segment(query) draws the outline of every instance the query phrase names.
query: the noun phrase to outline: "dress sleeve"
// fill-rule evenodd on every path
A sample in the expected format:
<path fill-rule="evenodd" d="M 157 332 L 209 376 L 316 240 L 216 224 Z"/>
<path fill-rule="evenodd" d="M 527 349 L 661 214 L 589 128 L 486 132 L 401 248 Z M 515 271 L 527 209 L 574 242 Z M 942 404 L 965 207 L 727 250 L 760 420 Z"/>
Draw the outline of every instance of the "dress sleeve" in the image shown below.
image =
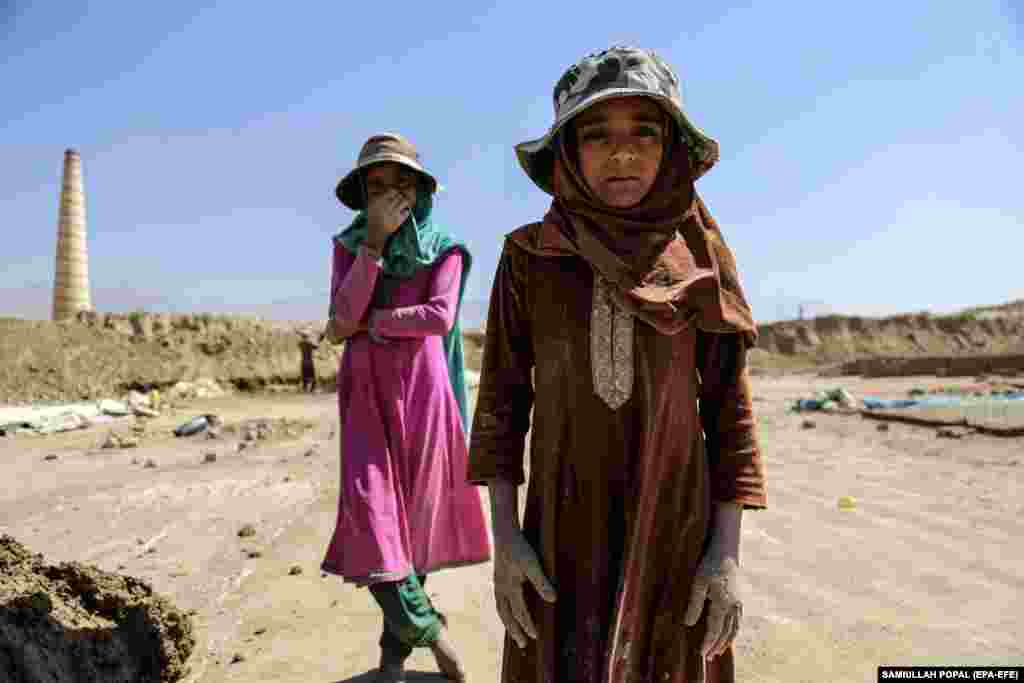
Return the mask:
<path fill-rule="evenodd" d="M 745 342 L 740 334 L 717 334 L 698 332 L 697 361 L 701 377 L 700 409 L 701 419 L 706 437 L 710 466 L 711 493 L 714 501 L 739 503 L 749 510 L 767 507 L 764 468 L 755 432 L 756 422 L 754 415 L 747 367 Z"/>
<path fill-rule="evenodd" d="M 532 376 L 534 361 L 530 318 L 526 295 L 527 286 L 526 253 L 506 240 L 492 288 L 487 323 L 480 385 L 471 435 L 468 475 L 469 483 L 481 485 L 492 479 L 500 479 L 519 485 L 525 481 L 524 465 L 525 438 L 530 426 L 530 416 L 534 395 Z"/>
<path fill-rule="evenodd" d="M 361 246 L 355 258 L 344 248 L 335 242 L 332 275 L 330 309 L 329 317 L 334 321 L 334 332 L 337 337 L 346 338 L 352 336 L 358 329 L 366 314 L 377 278 L 382 268 L 379 256 L 365 246 Z"/>
<path fill-rule="evenodd" d="M 454 250 L 443 258 L 434 268 L 426 303 L 417 305 L 393 308 L 375 308 L 370 317 L 370 328 L 372 333 L 379 337 L 422 337 L 434 335 L 445 336 L 453 327 L 457 311 L 461 277 L 463 256 L 458 250 Z"/>

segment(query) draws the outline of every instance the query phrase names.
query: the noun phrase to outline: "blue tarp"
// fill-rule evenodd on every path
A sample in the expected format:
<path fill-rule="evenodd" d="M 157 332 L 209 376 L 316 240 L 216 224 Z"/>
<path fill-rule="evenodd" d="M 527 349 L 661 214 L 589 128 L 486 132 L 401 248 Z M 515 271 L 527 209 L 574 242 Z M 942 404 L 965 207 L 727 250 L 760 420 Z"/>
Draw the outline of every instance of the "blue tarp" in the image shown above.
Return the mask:
<path fill-rule="evenodd" d="M 955 395 L 931 396 L 907 399 L 885 399 L 874 397 L 865 397 L 861 400 L 865 408 L 872 410 L 889 410 L 893 409 L 951 407 L 999 403 L 1009 401 L 1017 401 L 1024 400 L 1024 392 L 1008 393 L 979 396 L 969 395 Z"/>

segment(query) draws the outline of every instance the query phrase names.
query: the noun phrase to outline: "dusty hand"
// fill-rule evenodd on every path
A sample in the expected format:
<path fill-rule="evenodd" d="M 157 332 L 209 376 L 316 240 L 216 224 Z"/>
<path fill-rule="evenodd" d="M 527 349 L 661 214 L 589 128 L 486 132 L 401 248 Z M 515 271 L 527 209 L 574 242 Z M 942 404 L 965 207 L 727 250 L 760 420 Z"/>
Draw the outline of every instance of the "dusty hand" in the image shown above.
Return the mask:
<path fill-rule="evenodd" d="M 387 238 L 399 229 L 402 224 L 408 217 L 411 211 L 411 206 L 406 197 L 397 191 L 392 190 L 382 195 L 370 198 L 367 207 L 367 219 L 368 241 L 378 247 L 382 247 Z"/>
<path fill-rule="evenodd" d="M 705 600 L 709 600 L 706 636 L 702 645 L 702 656 L 707 657 L 716 657 L 724 653 L 732 644 L 738 632 L 742 615 L 742 603 L 739 592 L 737 563 L 730 557 L 722 557 L 716 553 L 710 551 L 701 561 L 694 581 L 685 620 L 686 626 L 692 626 L 696 624 L 703 610 Z"/>
<path fill-rule="evenodd" d="M 536 639 L 537 635 L 536 627 L 529 613 L 524 599 L 523 584 L 528 580 L 546 602 L 556 601 L 556 593 L 554 588 L 545 576 L 537 555 L 520 530 L 508 533 L 503 539 L 496 538 L 494 583 L 497 608 L 499 615 L 509 634 L 521 649 L 527 644 L 527 637 Z"/>

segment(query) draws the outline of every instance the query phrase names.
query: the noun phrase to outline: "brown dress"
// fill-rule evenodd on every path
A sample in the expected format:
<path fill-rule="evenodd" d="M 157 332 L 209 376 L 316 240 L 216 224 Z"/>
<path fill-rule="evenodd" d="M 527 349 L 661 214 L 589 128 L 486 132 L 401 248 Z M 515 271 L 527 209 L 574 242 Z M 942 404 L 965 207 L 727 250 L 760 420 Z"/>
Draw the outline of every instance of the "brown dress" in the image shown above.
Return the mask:
<path fill-rule="evenodd" d="M 697 680 L 705 616 L 691 629 L 683 624 L 692 581 L 710 533 L 710 514 L 713 501 L 736 501 L 751 509 L 765 507 L 764 474 L 756 441 L 745 363 L 745 343 L 741 334 L 710 334 L 690 328 L 669 337 L 628 316 L 612 304 L 606 287 L 584 259 L 574 255 L 552 257 L 535 247 L 544 239 L 542 223 L 513 232 L 505 243 L 492 291 L 481 382 L 471 440 L 469 480 L 480 485 L 493 477 L 524 484 L 525 437 L 531 426 L 530 473 L 523 530 L 558 592 L 557 603 L 546 604 L 529 585 L 525 586 L 527 604 L 539 628 L 538 639 L 521 649 L 506 635 L 502 673 L 504 683 L 562 683 L 572 681 L 665 681 L 681 683 Z M 707 681 L 733 682 L 732 651 L 707 663 Z"/>

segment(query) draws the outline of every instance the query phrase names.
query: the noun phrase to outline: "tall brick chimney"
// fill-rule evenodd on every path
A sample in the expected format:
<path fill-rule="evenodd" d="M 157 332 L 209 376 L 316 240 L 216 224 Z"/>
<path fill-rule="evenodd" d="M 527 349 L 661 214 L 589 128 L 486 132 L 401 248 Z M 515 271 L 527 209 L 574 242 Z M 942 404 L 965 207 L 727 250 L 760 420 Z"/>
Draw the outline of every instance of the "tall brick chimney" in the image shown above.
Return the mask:
<path fill-rule="evenodd" d="M 55 273 L 53 295 L 53 320 L 73 318 L 80 310 L 91 310 L 86 231 L 85 201 L 81 169 L 81 161 L 78 152 L 69 148 L 65 153 L 60 201 Z"/>

